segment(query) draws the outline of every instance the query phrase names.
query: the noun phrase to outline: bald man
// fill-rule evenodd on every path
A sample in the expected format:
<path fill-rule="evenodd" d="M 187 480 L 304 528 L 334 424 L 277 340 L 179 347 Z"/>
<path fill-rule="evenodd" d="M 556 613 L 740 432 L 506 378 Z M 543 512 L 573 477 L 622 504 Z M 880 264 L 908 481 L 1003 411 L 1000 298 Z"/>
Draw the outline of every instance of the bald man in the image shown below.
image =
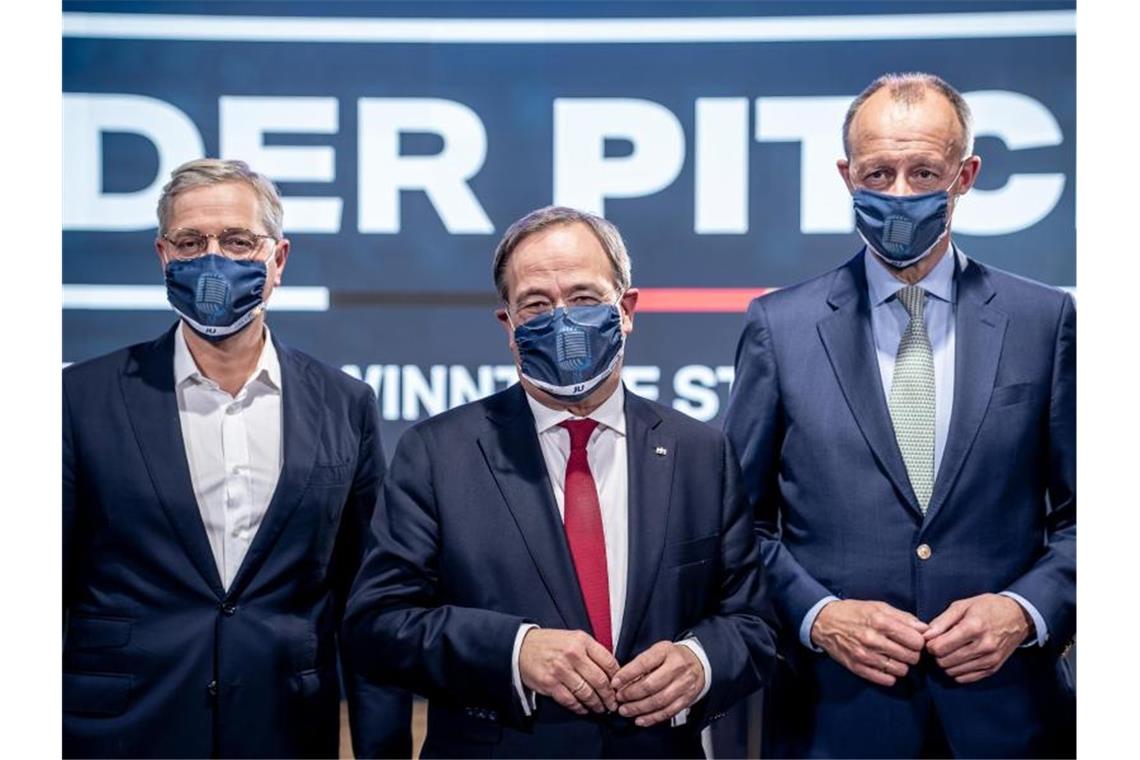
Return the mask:
<path fill-rule="evenodd" d="M 1064 650 L 1075 634 L 1075 312 L 1072 298 L 1062 291 L 1007 274 L 967 257 L 950 239 L 955 203 L 975 184 L 982 162 L 972 151 L 970 109 L 955 88 L 929 73 L 881 76 L 853 101 L 843 127 L 845 155 L 837 165 L 851 195 L 863 248 L 841 268 L 752 302 L 738 348 L 735 383 L 725 425 L 741 458 L 745 489 L 755 512 L 765 566 L 782 627 L 781 669 L 766 696 L 765 757 L 1073 756 L 1075 700 Z"/>

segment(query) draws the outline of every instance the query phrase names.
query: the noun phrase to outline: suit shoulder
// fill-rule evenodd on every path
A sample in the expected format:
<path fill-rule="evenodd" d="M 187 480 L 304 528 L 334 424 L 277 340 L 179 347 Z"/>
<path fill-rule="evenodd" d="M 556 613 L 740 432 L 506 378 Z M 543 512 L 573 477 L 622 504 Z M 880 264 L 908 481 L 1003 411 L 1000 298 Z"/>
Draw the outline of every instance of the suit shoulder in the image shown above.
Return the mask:
<path fill-rule="evenodd" d="M 120 348 L 104 354 L 68 365 L 63 369 L 62 378 L 65 391 L 72 387 L 88 387 L 94 384 L 113 381 L 126 371 L 136 357 L 155 349 L 156 341 L 149 341 Z"/>
<path fill-rule="evenodd" d="M 522 390 L 513 385 L 505 389 L 490 395 L 446 410 L 414 424 L 409 430 L 419 434 L 433 437 L 453 435 L 462 430 L 470 429 L 481 424 L 489 416 L 502 415 L 507 416 L 511 414 L 508 410 L 516 407 L 519 401 L 516 396 Z"/>
<path fill-rule="evenodd" d="M 1053 311 L 1061 306 L 1070 296 L 1065 290 L 970 259 L 972 263 L 978 266 L 988 278 L 995 291 L 1002 300 L 1012 300 L 1038 304 L 1046 307 L 1049 311 Z"/>
<path fill-rule="evenodd" d="M 747 314 L 747 321 L 752 322 L 759 318 L 758 312 L 762 310 L 766 321 L 774 328 L 799 327 L 812 323 L 813 319 L 832 313 L 827 301 L 837 278 L 843 267 L 839 267 L 792 285 L 776 289 L 756 298 L 750 303 Z"/>
<path fill-rule="evenodd" d="M 327 385 L 332 387 L 335 391 L 350 397 L 372 396 L 373 392 L 371 387 L 366 383 L 352 376 L 340 369 L 326 363 L 302 351 L 278 344 L 279 355 L 282 349 L 290 354 L 294 360 L 304 365 L 308 371 L 322 378 Z"/>

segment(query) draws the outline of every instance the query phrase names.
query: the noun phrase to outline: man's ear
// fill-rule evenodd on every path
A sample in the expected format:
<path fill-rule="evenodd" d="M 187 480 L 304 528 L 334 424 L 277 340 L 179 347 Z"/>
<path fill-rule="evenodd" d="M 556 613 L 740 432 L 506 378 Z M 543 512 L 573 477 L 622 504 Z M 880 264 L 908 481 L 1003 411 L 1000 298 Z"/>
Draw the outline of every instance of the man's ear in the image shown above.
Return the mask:
<path fill-rule="evenodd" d="M 850 164 L 847 158 L 842 158 L 837 160 L 836 164 L 838 171 L 847 187 L 849 192 L 853 194 L 855 189 L 850 177 Z"/>
<path fill-rule="evenodd" d="M 974 185 L 980 173 L 981 163 L 981 158 L 976 155 L 970 155 L 962 164 L 959 170 L 958 177 L 958 196 L 966 194 Z"/>
<path fill-rule="evenodd" d="M 508 316 L 506 306 L 497 308 L 494 313 L 496 318 L 502 326 L 508 336 L 510 345 L 513 346 L 514 336 L 514 329 Z"/>
<path fill-rule="evenodd" d="M 622 296 L 620 300 L 620 307 L 622 314 L 623 332 L 628 335 L 633 329 L 633 320 L 639 296 L 639 291 L 635 288 L 629 288 Z"/>
<path fill-rule="evenodd" d="M 280 286 L 282 281 L 282 274 L 286 265 L 291 245 L 289 239 L 283 238 L 276 243 L 276 248 L 273 255 L 275 262 L 275 270 L 276 274 L 275 278 L 274 287 Z"/>

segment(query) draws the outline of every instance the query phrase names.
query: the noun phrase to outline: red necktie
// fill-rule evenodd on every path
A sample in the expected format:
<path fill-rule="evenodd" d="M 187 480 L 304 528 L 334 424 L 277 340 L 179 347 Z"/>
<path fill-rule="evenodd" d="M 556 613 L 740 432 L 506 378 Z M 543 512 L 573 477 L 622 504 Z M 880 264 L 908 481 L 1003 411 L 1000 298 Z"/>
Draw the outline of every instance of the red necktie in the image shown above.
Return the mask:
<path fill-rule="evenodd" d="M 596 640 L 612 652 L 612 639 L 606 551 L 604 534 L 596 485 L 588 464 L 587 443 L 598 422 L 590 419 L 561 422 L 561 426 L 570 431 L 571 449 L 566 470 L 564 494 L 564 527 L 578 580 Z"/>

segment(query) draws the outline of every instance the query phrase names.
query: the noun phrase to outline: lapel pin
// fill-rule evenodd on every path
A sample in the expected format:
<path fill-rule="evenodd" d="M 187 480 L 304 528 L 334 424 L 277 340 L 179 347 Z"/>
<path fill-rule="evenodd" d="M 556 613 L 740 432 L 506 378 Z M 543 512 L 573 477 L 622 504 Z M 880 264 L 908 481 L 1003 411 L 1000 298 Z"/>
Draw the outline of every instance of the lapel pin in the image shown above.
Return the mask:
<path fill-rule="evenodd" d="M 657 446 L 654 453 L 658 456 L 665 456 L 667 453 L 667 449 L 662 446 Z"/>

